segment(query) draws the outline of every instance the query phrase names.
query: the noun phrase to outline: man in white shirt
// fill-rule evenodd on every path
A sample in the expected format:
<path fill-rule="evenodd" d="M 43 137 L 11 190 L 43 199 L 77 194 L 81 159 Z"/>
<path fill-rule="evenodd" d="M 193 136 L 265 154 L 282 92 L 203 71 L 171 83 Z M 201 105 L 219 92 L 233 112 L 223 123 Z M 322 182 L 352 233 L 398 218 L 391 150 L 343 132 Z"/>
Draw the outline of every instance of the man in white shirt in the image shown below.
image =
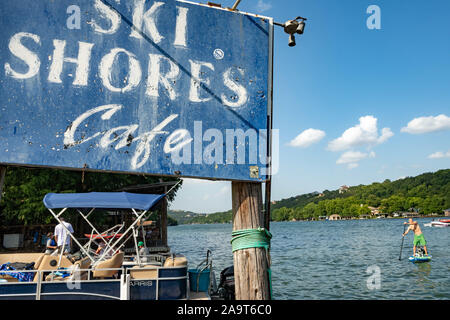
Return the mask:
<path fill-rule="evenodd" d="M 72 225 L 64 220 L 64 218 L 60 218 L 61 222 L 61 223 L 56 226 L 54 232 L 59 252 L 61 252 L 63 245 L 64 247 L 64 253 L 71 253 L 72 239 L 68 232 L 73 233 L 74 231 Z M 65 246 L 64 244 L 65 241 Z"/>

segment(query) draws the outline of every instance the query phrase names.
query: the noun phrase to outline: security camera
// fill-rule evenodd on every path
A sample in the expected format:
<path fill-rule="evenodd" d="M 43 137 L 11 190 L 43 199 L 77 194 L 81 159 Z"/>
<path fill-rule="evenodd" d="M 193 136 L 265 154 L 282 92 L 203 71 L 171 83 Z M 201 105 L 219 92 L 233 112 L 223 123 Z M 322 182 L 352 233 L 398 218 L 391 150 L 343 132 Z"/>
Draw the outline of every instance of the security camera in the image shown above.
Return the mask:
<path fill-rule="evenodd" d="M 283 27 L 285 32 L 290 35 L 289 36 L 289 46 L 293 48 L 296 44 L 295 38 L 295 34 L 299 34 L 300 35 L 304 33 L 305 24 L 306 18 L 300 17 L 298 17 L 292 20 L 289 20 L 283 24 L 276 24 Z"/>

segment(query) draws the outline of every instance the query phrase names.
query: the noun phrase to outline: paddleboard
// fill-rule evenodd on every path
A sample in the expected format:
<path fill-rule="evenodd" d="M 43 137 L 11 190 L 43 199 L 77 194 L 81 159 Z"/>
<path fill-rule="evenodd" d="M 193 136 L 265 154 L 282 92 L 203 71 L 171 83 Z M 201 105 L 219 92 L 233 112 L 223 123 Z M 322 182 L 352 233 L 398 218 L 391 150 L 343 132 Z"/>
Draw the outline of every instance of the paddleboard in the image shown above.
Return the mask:
<path fill-rule="evenodd" d="M 410 256 L 408 260 L 414 263 L 418 263 L 427 262 L 431 261 L 432 257 L 433 256 L 427 255 L 429 256 L 421 256 L 423 257 L 415 256 Z"/>

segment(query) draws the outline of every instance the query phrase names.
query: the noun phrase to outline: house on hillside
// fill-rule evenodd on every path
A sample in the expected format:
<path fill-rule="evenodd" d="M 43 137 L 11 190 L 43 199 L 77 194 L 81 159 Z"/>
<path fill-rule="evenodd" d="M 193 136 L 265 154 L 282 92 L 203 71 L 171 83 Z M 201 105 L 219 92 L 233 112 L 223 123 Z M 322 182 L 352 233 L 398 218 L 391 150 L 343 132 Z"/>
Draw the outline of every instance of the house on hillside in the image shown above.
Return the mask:
<path fill-rule="evenodd" d="M 337 214 L 332 214 L 334 215 L 330 215 L 328 219 L 329 221 L 333 221 L 342 220 L 341 216 Z"/>
<path fill-rule="evenodd" d="M 418 215 L 416 214 L 418 213 L 412 212 L 403 212 L 402 215 L 402 217 L 407 218 L 412 218 Z"/>
<path fill-rule="evenodd" d="M 374 216 L 374 215 L 378 215 L 380 212 L 379 208 L 375 207 L 368 206 L 368 207 L 371 211 L 371 215 Z"/>
<path fill-rule="evenodd" d="M 350 188 L 346 185 L 344 185 L 340 187 L 339 190 L 339 194 L 342 194 L 348 191 L 349 189 Z"/>
<path fill-rule="evenodd" d="M 447 217 L 450 217 L 450 207 L 449 209 L 445 209 L 444 211 L 444 215 Z"/>

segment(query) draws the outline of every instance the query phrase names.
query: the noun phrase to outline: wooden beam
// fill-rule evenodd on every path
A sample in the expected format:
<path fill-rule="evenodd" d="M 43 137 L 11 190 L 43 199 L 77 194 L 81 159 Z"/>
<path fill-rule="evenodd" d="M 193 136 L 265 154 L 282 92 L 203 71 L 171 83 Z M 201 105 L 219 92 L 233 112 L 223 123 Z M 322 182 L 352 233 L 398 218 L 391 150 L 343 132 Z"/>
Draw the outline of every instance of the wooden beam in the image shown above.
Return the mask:
<path fill-rule="evenodd" d="M 250 248 L 248 249 L 238 250 L 234 252 L 234 264 L 235 294 L 237 300 L 270 300 L 270 292 L 268 272 L 268 258 L 265 248 Z M 233 231 L 249 229 L 255 229 L 264 227 L 265 223 L 263 214 L 262 193 L 262 187 L 261 183 L 236 182 L 232 182 L 232 196 L 233 218 Z"/>

